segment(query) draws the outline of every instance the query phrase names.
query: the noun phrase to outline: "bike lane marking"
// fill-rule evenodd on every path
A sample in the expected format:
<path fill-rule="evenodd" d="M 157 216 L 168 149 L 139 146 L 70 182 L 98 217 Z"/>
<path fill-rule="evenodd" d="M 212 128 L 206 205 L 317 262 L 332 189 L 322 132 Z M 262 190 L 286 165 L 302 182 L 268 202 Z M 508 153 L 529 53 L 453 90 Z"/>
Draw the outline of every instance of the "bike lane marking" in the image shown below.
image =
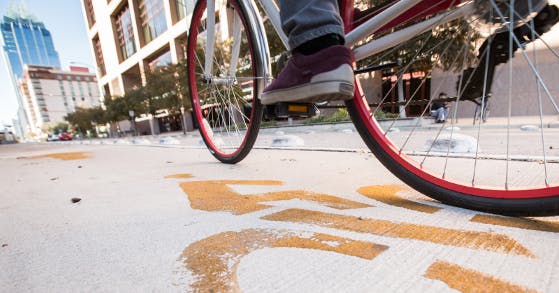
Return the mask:
<path fill-rule="evenodd" d="M 374 186 L 365 186 L 361 187 L 356 191 L 366 197 L 382 202 L 389 205 L 407 209 L 424 213 L 432 214 L 442 209 L 442 208 L 420 203 L 401 198 L 397 194 L 402 191 L 406 191 L 410 189 L 403 186 L 395 185 L 378 185 Z"/>
<path fill-rule="evenodd" d="M 237 278 L 237 268 L 242 258 L 257 249 L 286 247 L 312 249 L 334 252 L 370 260 L 386 250 L 388 246 L 376 244 L 369 242 L 354 240 L 326 234 L 309 232 L 305 233 L 283 230 L 246 229 L 239 232 L 225 232 L 214 235 L 191 244 L 182 253 L 181 260 L 187 268 L 193 272 L 196 278 L 190 285 L 196 292 L 239 292 L 240 290 Z"/>
<path fill-rule="evenodd" d="M 461 267 L 461 266 L 442 261 L 435 261 L 428 269 L 424 276 L 431 279 L 442 281 L 452 288 L 464 292 L 524 292 L 537 292 L 537 291 L 503 281 L 489 275 L 481 273 L 477 271 Z M 448 272 L 454 272 L 451 274 Z"/>
<path fill-rule="evenodd" d="M 88 152 L 67 152 L 63 153 L 55 153 L 40 155 L 28 157 L 23 157 L 21 158 L 28 159 L 38 159 L 49 158 L 63 160 L 75 160 L 88 159 L 94 157 Z"/>
<path fill-rule="evenodd" d="M 409 239 L 429 242 L 444 245 L 474 249 L 481 249 L 489 251 L 510 254 L 522 255 L 531 258 L 535 258 L 534 254 L 529 250 L 513 239 L 506 235 L 493 233 L 472 231 L 466 231 L 400 222 L 393 222 L 386 220 L 359 218 L 352 216 L 339 215 L 321 212 L 298 209 L 289 209 L 262 217 L 260 219 L 275 221 L 291 222 L 316 225 L 324 227 L 364 233 L 368 233 L 383 236 Z"/>
<path fill-rule="evenodd" d="M 443 208 L 420 203 L 403 198 L 397 195 L 399 192 L 411 190 L 403 186 L 393 185 L 378 185 L 376 186 L 368 186 L 360 187 L 357 191 L 361 194 L 367 197 L 384 203 L 393 206 L 424 213 L 432 214 L 443 209 Z M 517 218 L 486 214 L 476 214 L 469 220 L 472 222 L 491 225 L 529 230 L 548 232 L 559 233 L 559 222 L 553 221 L 545 221 L 528 218 Z"/>
<path fill-rule="evenodd" d="M 425 241 L 432 243 L 507 254 L 518 255 L 534 259 L 534 254 L 528 249 L 509 236 L 495 233 L 458 230 L 416 224 L 370 219 L 297 209 L 288 209 L 259 218 L 280 222 L 291 222 L 316 225 L 329 228 L 372 234 L 389 237 Z M 310 200 L 323 205 L 339 209 L 348 209 L 372 206 L 352 201 L 334 196 L 303 191 L 289 191 L 247 195 L 236 192 L 226 185 L 281 185 L 282 181 L 270 180 L 214 180 L 212 181 L 201 181 L 183 182 L 179 184 L 189 199 L 192 208 L 210 211 L 227 211 L 234 215 L 240 215 L 272 207 L 260 203 L 280 200 L 297 199 Z M 475 291 L 479 282 L 490 282 L 493 292 L 502 292 L 496 288 L 507 288 L 513 291 L 531 291 L 531 289 L 522 287 L 478 271 L 438 260 L 429 266 L 424 276 L 431 279 L 442 281 L 450 287 L 468 292 Z M 443 209 L 405 199 L 396 194 L 409 189 L 402 186 L 388 185 L 386 186 L 364 186 L 357 191 L 365 196 L 393 206 L 430 214 Z M 207 279 L 207 275 L 223 274 L 233 277 L 220 280 L 238 287 L 235 270 L 237 263 L 228 266 L 230 270 L 226 273 L 214 271 L 211 267 L 205 267 L 203 272 L 187 264 L 187 256 L 194 247 L 190 246 L 184 250 L 182 260 L 195 274 L 195 280 Z M 441 268 L 459 268 L 468 275 L 470 282 L 458 283 L 453 279 L 456 271 L 447 271 L 447 275 L 440 274 Z M 249 251 L 243 256 L 257 249 L 268 247 L 285 247 L 272 245 L 256 236 L 253 242 L 245 242 L 249 247 L 242 248 Z M 216 247 L 210 243 L 217 239 L 226 240 L 218 237 L 221 233 L 198 241 L 197 245 L 209 245 L 208 250 Z M 270 238 L 269 234 L 276 230 L 262 230 L 264 234 L 251 232 L 248 234 Z M 303 233 L 285 230 L 281 233 Z M 230 233 L 242 233 L 229 235 L 244 235 L 243 231 Z M 334 235 L 321 234 L 330 237 L 339 237 Z M 301 248 L 310 248 L 306 246 L 291 246 Z M 204 289 L 213 289 L 215 284 Z M 222 257 L 228 258 L 227 254 L 221 254 Z M 367 242 L 369 246 L 378 244 Z M 321 246 L 312 248 L 322 250 Z"/>
<path fill-rule="evenodd" d="M 548 232 L 559 233 L 559 222 L 545 221 L 538 220 L 527 218 L 515 218 L 493 215 L 481 214 L 477 214 L 469 220 L 472 222 L 507 227 L 509 227 L 530 230 Z"/>
<path fill-rule="evenodd" d="M 174 174 L 168 175 L 163 178 L 167 179 L 185 179 L 192 178 L 194 177 L 190 174 L 184 173 L 180 173 L 178 174 Z"/>
<path fill-rule="evenodd" d="M 280 181 L 270 180 L 216 180 L 212 181 L 197 181 L 180 183 L 180 186 L 187 195 L 189 199 L 192 208 L 208 211 L 228 211 L 235 215 L 240 215 L 264 209 L 270 208 L 270 205 L 261 204 L 261 202 L 266 202 L 295 199 L 307 200 L 317 202 L 329 207 L 337 209 L 350 209 L 372 207 L 369 205 L 329 195 L 299 190 L 266 193 L 262 194 L 247 195 L 243 195 L 235 191 L 227 185 L 266 185 L 271 186 L 284 184 Z"/>

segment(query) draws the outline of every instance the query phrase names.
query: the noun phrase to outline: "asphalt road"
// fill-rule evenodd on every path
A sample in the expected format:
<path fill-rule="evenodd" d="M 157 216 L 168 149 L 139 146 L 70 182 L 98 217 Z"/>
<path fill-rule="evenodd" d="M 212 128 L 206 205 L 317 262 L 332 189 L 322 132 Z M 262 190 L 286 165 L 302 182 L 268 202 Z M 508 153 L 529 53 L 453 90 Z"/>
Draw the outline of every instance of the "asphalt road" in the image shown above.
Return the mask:
<path fill-rule="evenodd" d="M 324 147 L 319 151 L 256 149 L 238 165 L 221 165 L 203 148 L 174 142 L 171 136 L 154 143 L 147 140 L 113 144 L 25 144 L 0 146 L 0 292 L 185 292 L 456 292 L 559 292 L 559 218 L 526 219 L 500 217 L 442 205 L 408 188 L 385 169 L 350 132 L 342 129 L 337 135 L 348 135 L 344 140 L 356 144 L 345 148 Z"/>

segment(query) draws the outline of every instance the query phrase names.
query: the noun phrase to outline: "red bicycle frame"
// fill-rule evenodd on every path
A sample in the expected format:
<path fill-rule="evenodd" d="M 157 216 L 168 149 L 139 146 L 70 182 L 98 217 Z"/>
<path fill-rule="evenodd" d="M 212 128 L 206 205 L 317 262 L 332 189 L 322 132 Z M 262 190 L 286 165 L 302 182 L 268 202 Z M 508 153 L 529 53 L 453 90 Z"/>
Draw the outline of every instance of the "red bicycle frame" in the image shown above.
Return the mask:
<path fill-rule="evenodd" d="M 427 0 L 422 1 L 393 20 L 381 27 L 377 32 L 381 32 L 385 30 L 394 28 L 395 26 L 407 23 L 412 20 L 423 18 L 437 13 L 452 7 L 455 7 L 466 1 L 462 0 Z M 347 33 L 371 18 L 377 15 L 398 1 L 392 1 L 389 3 L 384 4 L 380 7 L 374 7 L 364 11 L 356 11 L 354 4 L 354 0 L 340 0 L 340 13 L 344 22 L 345 31 Z"/>

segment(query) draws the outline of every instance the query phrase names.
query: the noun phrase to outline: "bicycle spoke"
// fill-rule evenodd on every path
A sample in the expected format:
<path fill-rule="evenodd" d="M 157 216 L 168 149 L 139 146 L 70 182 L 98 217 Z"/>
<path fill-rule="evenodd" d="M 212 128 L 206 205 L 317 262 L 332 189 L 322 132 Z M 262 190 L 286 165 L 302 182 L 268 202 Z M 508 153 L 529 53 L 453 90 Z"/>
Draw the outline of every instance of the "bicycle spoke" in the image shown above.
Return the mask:
<path fill-rule="evenodd" d="M 359 44 L 358 53 L 360 73 L 377 66 L 383 68 L 372 74 L 358 76 L 358 82 L 367 83 L 360 87 L 373 96 L 358 96 L 347 105 L 360 133 L 376 156 L 402 180 L 436 199 L 449 203 L 485 211 L 526 215 L 558 214 L 559 185 L 559 129 L 551 129 L 551 122 L 556 123 L 559 107 L 555 97 L 559 91 L 556 74 L 559 69 L 559 51 L 553 37 L 559 35 L 559 28 L 549 28 L 559 22 L 559 10 L 544 0 L 519 1 L 515 0 L 477 0 L 399 26 L 371 37 L 373 44 Z M 408 42 L 403 40 L 428 25 L 436 25 Z M 465 12 L 464 6 L 471 10 L 471 15 L 462 14 L 451 22 L 444 16 Z M 383 63 L 394 63 L 399 56 L 404 62 L 396 68 L 383 67 Z M 454 108 L 434 111 L 443 102 L 450 102 Z M 538 205 L 539 199 L 545 199 L 554 204 Z M 474 114 L 473 121 L 457 121 Z M 441 92 L 450 93 L 446 98 Z"/>
<path fill-rule="evenodd" d="M 505 182 L 505 189 L 509 189 L 510 164 L 510 139 L 511 141 L 510 132 L 511 123 L 512 107 L 512 92 L 513 70 L 512 66 L 513 66 L 512 62 L 509 62 L 509 77 L 508 104 L 507 127 L 507 139 L 506 148 L 507 154 Z M 513 53 L 513 42 L 511 37 L 509 35 L 509 58 L 512 59 Z M 512 32 L 514 23 L 515 22 L 511 21 L 508 28 L 509 32 Z M 513 19 L 514 19 L 514 14 L 511 14 Z"/>
<path fill-rule="evenodd" d="M 540 81 L 536 80 L 536 84 L 538 100 L 538 105 L 540 117 L 540 128 L 542 148 L 543 160 L 545 179 L 545 185 L 549 187 L 548 166 L 546 148 L 544 132 L 543 117 L 543 104 L 541 92 L 541 88 Z M 535 64 L 536 64 L 536 70 L 538 66 L 538 53 L 536 49 L 536 44 L 534 41 L 532 44 Z M 534 21 L 532 18 L 529 23 L 532 39 L 535 39 L 535 26 Z M 532 0 L 528 0 L 529 9 L 531 12 L 533 8 L 532 5 Z"/>
<path fill-rule="evenodd" d="M 245 16 L 243 8 L 244 2 L 236 0 L 215 1 L 215 5 L 220 7 L 212 7 L 212 1 L 204 0 L 199 0 L 196 5 L 189 33 L 189 70 L 193 70 L 189 79 L 194 110 L 203 140 L 210 149 L 212 154 L 222 162 L 235 163 L 241 160 L 247 155 L 255 141 L 259 126 L 262 108 L 256 95 L 257 91 L 257 80 L 262 80 L 262 77 L 254 77 L 255 62 L 253 53 L 259 51 L 249 41 L 254 39 L 253 24 Z M 215 19 L 207 19 L 215 13 L 207 13 L 213 8 L 216 12 Z M 223 13 L 217 15 L 218 10 Z M 211 70 L 207 69 L 209 63 Z"/>

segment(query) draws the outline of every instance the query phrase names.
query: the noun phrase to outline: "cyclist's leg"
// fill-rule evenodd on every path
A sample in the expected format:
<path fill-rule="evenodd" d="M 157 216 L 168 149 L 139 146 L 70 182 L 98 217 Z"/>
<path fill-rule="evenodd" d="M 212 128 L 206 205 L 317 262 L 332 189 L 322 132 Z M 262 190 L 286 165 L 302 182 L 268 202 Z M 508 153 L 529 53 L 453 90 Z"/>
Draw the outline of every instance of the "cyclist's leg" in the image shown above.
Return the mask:
<path fill-rule="evenodd" d="M 349 99 L 353 96 L 353 77 L 351 52 L 343 46 L 343 24 L 339 14 L 339 8 L 336 0 L 313 0 L 309 1 L 291 0 L 279 0 L 282 26 L 288 36 L 293 55 L 277 78 L 272 84 L 265 89 L 262 98 L 262 104 L 272 104 L 277 102 L 294 101 L 315 101 Z"/>
<path fill-rule="evenodd" d="M 280 12 L 280 16 L 282 23 L 282 28 L 289 38 L 289 42 L 290 48 L 296 48 L 312 40 L 326 35 L 333 34 L 337 35 L 343 38 L 343 23 L 340 17 L 338 5 L 336 0 L 313 0 L 309 1 L 291 0 L 279 0 Z"/>

